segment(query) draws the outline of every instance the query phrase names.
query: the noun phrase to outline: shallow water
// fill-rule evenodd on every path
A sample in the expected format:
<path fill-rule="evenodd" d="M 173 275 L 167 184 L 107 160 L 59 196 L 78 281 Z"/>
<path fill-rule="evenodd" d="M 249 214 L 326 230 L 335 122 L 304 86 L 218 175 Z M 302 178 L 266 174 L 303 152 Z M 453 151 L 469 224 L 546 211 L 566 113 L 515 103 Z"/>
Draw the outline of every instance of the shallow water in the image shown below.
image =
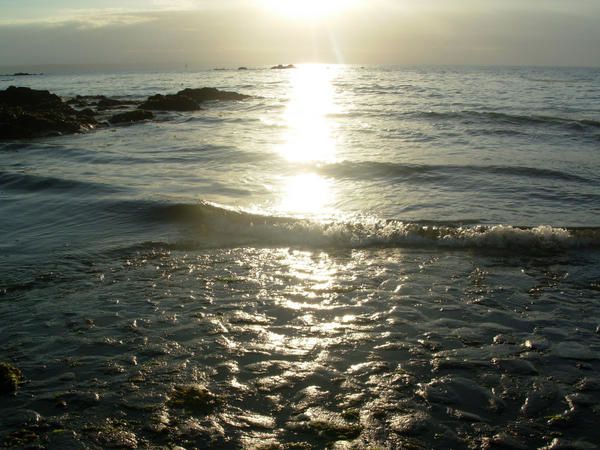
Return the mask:
<path fill-rule="evenodd" d="M 582 69 L 467 69 L 306 66 L 294 71 L 270 71 L 52 76 L 0 81 L 0 88 L 17 83 L 68 95 L 95 94 L 136 98 L 207 85 L 254 95 L 245 102 L 209 104 L 203 112 L 161 115 L 155 123 L 100 129 L 92 133 L 0 144 L 0 359 L 19 366 L 27 379 L 16 396 L 0 399 L 0 441 L 5 447 L 90 448 L 452 448 L 560 448 L 597 448 L 600 392 L 600 331 L 599 174 L 600 110 L 598 104 L 599 71 Z"/>

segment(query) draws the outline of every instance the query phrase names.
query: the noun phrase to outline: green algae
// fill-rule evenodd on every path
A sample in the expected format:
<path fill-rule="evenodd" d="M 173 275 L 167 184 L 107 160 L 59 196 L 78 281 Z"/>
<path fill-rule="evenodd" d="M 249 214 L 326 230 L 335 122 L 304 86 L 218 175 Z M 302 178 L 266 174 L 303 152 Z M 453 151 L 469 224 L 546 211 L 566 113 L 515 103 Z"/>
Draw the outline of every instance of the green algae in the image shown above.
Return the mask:
<path fill-rule="evenodd" d="M 342 412 L 342 417 L 347 420 L 351 421 L 355 421 L 359 420 L 360 416 L 360 410 L 357 408 L 348 408 Z"/>
<path fill-rule="evenodd" d="M 12 365 L 8 363 L 0 362 L 0 394 L 11 394 L 17 391 L 18 387 L 23 381 L 23 377 L 22 373 L 19 369 Z"/>
<path fill-rule="evenodd" d="M 171 394 L 170 398 L 167 402 L 169 406 L 181 408 L 185 409 L 189 413 L 200 415 L 206 415 L 212 412 L 217 406 L 221 404 L 221 399 L 207 388 L 205 386 L 197 384 L 191 384 L 193 385 L 176 386 Z"/>

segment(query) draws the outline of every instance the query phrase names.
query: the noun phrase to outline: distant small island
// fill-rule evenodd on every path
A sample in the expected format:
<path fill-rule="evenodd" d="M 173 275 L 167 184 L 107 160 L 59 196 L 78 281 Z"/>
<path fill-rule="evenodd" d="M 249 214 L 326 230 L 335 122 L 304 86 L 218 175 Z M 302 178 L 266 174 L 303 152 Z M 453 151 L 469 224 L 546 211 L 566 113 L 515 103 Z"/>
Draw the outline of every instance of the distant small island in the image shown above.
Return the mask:
<path fill-rule="evenodd" d="M 275 66 L 272 66 L 271 69 L 274 70 L 279 70 L 292 69 L 296 68 L 296 66 L 292 64 L 285 65 L 279 64 Z"/>
<path fill-rule="evenodd" d="M 11 77 L 30 76 L 38 76 L 45 75 L 42 73 L 37 73 L 19 72 L 14 72 L 16 73 L 8 74 L 4 74 L 0 75 L 0 76 Z"/>

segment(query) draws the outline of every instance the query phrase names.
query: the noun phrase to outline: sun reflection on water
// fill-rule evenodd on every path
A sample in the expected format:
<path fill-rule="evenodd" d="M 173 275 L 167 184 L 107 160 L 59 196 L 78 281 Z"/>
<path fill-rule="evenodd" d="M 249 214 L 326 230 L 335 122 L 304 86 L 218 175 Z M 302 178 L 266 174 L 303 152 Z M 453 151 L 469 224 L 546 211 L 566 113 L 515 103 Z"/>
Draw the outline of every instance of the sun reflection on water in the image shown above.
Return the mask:
<path fill-rule="evenodd" d="M 291 75 L 291 95 L 284 117 L 287 128 L 285 143 L 280 150 L 281 155 L 290 161 L 299 162 L 334 162 L 336 154 L 336 142 L 332 135 L 333 123 L 327 116 L 336 111 L 332 81 L 336 69 L 321 65 L 304 65 L 293 71 Z"/>
<path fill-rule="evenodd" d="M 296 214 L 317 216 L 326 214 L 334 196 L 331 187 L 331 181 L 313 173 L 304 173 L 292 177 L 286 178 L 282 190 L 282 199 L 278 209 L 287 214 Z"/>
<path fill-rule="evenodd" d="M 336 159 L 336 142 L 334 134 L 335 123 L 329 116 L 337 110 L 334 99 L 333 77 L 338 69 L 321 65 L 304 65 L 290 73 L 291 90 L 289 103 L 283 117 L 286 127 L 283 143 L 278 149 L 280 155 L 292 164 L 292 169 L 300 169 L 296 174 L 282 178 L 281 187 L 281 199 L 278 210 L 285 214 L 299 214 L 314 218 L 333 215 L 334 196 L 331 181 L 313 172 L 307 171 L 307 165 L 333 163 Z"/>

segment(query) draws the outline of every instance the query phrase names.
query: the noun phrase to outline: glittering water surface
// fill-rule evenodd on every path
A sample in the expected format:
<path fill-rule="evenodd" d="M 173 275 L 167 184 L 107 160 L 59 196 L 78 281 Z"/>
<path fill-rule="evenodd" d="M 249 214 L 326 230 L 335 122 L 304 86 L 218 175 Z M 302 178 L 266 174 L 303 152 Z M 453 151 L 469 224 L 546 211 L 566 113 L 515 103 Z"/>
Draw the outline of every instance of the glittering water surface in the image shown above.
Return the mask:
<path fill-rule="evenodd" d="M 298 70 L 61 76 L 0 80 L 0 88 L 17 83 L 48 89 L 66 97 L 87 93 L 139 99 L 188 87 L 213 86 L 253 95 L 249 101 L 207 104 L 202 112 L 160 114 L 157 121 L 126 127 L 103 127 L 90 134 L 0 143 L 0 359 L 20 367 L 26 379 L 16 395 L 0 397 L 0 446 L 11 448 L 334 448 L 595 448 L 599 440 L 600 365 L 599 176 L 600 110 L 598 106 L 599 71 L 583 69 L 459 69 L 304 66 Z"/>

